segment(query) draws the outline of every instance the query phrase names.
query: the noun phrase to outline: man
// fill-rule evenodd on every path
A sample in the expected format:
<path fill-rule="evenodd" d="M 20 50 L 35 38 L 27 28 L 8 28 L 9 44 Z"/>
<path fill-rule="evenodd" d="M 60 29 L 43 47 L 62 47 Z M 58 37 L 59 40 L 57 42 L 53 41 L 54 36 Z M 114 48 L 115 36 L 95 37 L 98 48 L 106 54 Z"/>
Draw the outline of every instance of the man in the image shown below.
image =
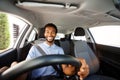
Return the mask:
<path fill-rule="evenodd" d="M 40 44 L 37 45 L 40 46 L 47 55 L 54 54 L 64 54 L 63 49 L 62 48 L 55 45 L 54 43 L 54 39 L 56 36 L 57 31 L 57 27 L 53 24 L 49 23 L 50 24 L 45 25 L 44 30 L 45 28 L 44 35 L 46 39 L 46 41 Z M 57 75 L 57 73 L 53 68 L 52 66 L 48 66 L 46 67 L 45 67 L 38 69 L 32 71 L 32 78 L 36 78 L 50 75 Z M 42 56 L 42 55 L 37 49 L 34 45 L 30 50 L 26 59 L 26 60 L 40 56 Z"/>

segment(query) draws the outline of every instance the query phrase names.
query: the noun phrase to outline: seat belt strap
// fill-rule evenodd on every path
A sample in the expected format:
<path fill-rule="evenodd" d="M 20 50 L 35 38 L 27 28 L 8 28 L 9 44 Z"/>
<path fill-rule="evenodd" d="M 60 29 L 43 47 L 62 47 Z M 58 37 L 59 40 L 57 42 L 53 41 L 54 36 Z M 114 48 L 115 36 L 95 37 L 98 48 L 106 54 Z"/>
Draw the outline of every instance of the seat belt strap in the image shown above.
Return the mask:
<path fill-rule="evenodd" d="M 37 49 L 42 55 L 47 55 L 40 46 L 36 45 L 34 45 Z"/>
<path fill-rule="evenodd" d="M 47 55 L 40 46 L 36 45 L 34 45 L 37 49 L 42 55 Z M 61 69 L 57 69 L 59 68 L 55 65 L 52 65 L 52 66 L 61 76 L 62 71 L 59 70 Z"/>

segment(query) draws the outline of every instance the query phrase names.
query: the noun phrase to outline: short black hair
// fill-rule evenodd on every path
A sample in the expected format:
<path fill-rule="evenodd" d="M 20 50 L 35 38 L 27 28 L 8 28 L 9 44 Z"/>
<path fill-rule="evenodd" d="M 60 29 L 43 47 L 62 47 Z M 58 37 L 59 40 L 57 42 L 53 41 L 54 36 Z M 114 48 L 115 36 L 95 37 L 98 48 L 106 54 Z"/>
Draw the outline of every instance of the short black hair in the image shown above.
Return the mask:
<path fill-rule="evenodd" d="M 56 34 L 58 31 L 56 25 L 52 23 L 49 23 L 45 25 L 44 28 L 44 32 L 46 28 L 47 27 L 52 27 L 56 30 Z"/>

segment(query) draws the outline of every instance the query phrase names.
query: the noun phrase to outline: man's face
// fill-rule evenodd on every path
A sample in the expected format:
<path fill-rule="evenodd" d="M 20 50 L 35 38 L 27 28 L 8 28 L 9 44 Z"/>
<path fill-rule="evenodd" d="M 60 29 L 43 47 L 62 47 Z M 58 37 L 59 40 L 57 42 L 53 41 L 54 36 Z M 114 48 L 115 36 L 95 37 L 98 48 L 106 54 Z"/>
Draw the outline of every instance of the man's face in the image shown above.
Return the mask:
<path fill-rule="evenodd" d="M 55 28 L 54 28 L 50 26 L 49 26 L 45 28 L 45 32 L 44 35 L 47 41 L 47 42 L 52 43 L 53 42 L 55 37 L 56 37 L 56 32 Z"/>

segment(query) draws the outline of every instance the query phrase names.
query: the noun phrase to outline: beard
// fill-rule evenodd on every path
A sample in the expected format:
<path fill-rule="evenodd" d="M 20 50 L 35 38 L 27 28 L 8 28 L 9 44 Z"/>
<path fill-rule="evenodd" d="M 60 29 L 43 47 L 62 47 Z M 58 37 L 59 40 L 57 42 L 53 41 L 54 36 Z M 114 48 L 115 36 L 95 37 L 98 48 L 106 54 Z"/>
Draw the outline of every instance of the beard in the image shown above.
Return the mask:
<path fill-rule="evenodd" d="M 52 43 L 54 42 L 54 37 L 47 37 L 46 40 L 47 42 Z"/>

